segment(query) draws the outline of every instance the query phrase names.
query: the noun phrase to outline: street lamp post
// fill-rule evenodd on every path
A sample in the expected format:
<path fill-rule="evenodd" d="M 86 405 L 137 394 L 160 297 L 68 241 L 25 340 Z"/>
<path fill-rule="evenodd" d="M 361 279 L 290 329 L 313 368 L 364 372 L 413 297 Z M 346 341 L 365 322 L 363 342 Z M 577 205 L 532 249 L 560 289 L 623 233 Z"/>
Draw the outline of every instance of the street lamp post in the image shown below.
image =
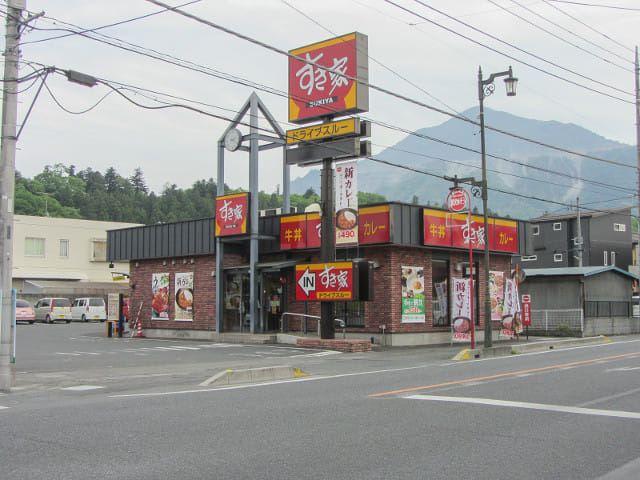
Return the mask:
<path fill-rule="evenodd" d="M 482 171 L 482 197 L 484 221 L 484 261 L 485 305 L 484 312 L 485 316 L 484 345 L 485 348 L 492 346 L 492 332 L 491 307 L 489 283 L 489 267 L 490 269 L 488 214 L 488 190 L 486 170 L 486 154 L 485 135 L 484 112 L 483 102 L 485 97 L 489 96 L 494 92 L 495 88 L 494 82 L 496 78 L 506 76 L 505 83 L 507 96 L 515 96 L 518 78 L 513 77 L 511 66 L 507 71 L 492 74 L 486 79 L 482 79 L 482 70 L 479 66 L 478 77 L 478 94 L 480 106 L 480 125 L 481 147 Z"/>

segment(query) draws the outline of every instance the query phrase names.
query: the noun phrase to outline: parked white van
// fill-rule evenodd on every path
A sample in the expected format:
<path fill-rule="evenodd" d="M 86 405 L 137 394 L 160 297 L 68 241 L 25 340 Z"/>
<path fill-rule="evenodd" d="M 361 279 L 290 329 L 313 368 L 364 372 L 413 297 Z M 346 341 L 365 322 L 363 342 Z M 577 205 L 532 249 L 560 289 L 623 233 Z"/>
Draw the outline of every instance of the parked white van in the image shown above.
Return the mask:
<path fill-rule="evenodd" d="M 107 317 L 107 313 L 104 299 L 100 297 L 89 297 L 85 298 L 77 298 L 72 302 L 71 311 L 72 320 L 79 320 L 87 323 L 90 320 L 98 320 L 102 322 L 106 321 Z"/>

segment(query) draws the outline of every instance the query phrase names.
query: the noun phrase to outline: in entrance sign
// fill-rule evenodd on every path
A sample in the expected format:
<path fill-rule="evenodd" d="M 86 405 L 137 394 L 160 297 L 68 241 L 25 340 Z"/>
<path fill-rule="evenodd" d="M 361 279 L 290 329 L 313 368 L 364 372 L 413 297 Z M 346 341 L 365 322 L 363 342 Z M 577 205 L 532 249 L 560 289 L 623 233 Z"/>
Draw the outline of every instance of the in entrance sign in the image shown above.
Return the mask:
<path fill-rule="evenodd" d="M 354 266 L 353 262 L 339 262 L 335 263 L 304 264 L 296 265 L 296 300 L 307 301 L 312 301 L 339 300 L 350 301 L 355 299 L 354 292 Z"/>
<path fill-rule="evenodd" d="M 468 207 L 467 192 L 463 189 L 457 188 L 452 190 L 451 190 L 447 198 L 447 204 L 450 212 L 455 213 L 459 213 L 465 211 Z"/>

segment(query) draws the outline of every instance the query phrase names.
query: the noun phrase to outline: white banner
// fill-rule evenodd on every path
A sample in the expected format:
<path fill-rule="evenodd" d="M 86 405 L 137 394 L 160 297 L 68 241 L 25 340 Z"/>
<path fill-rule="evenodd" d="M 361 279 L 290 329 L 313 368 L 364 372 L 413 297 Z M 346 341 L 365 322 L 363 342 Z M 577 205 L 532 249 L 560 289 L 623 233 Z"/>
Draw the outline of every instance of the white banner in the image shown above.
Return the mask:
<path fill-rule="evenodd" d="M 471 284 L 470 279 L 461 279 L 453 278 L 452 306 L 452 342 L 471 342 Z"/>
<path fill-rule="evenodd" d="M 514 325 L 519 334 L 522 330 L 521 323 L 518 319 L 521 310 L 520 307 L 518 289 L 516 280 L 507 278 L 505 282 L 504 300 L 502 322 L 500 333 L 500 336 L 505 337 L 512 337 L 514 334 Z"/>
<path fill-rule="evenodd" d="M 357 195 L 358 191 L 357 180 L 357 160 L 350 161 L 338 162 L 335 169 L 335 199 L 336 221 L 336 245 L 353 244 L 358 243 L 358 199 Z"/>

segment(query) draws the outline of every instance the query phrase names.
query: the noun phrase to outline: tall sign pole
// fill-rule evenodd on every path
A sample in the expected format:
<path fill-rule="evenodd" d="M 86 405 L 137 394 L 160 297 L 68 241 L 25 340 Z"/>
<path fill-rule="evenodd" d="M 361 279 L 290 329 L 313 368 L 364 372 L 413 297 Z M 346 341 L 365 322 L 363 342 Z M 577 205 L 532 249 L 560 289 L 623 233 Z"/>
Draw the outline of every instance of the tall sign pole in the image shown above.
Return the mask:
<path fill-rule="evenodd" d="M 636 144 L 637 154 L 638 176 L 638 222 L 640 227 L 640 71 L 638 51 L 638 47 L 636 45 L 635 54 L 635 83 L 636 105 Z"/>
<path fill-rule="evenodd" d="M 360 142 L 360 137 L 368 135 L 367 128 L 357 119 L 330 121 L 337 118 L 368 111 L 368 41 L 366 36 L 357 32 L 345 35 L 289 51 L 289 121 L 298 124 L 321 123 L 287 132 L 286 162 L 290 165 L 313 165 L 321 163 L 321 199 L 322 205 L 320 254 L 322 262 L 331 263 L 336 260 L 336 226 L 334 173 L 333 162 L 366 156 L 370 150 L 370 142 Z M 321 300 L 320 339 L 331 339 L 335 338 L 334 309 L 333 301 Z"/>
<path fill-rule="evenodd" d="M 18 61 L 19 55 L 18 46 L 20 34 L 19 29 L 22 16 L 22 10 L 26 7 L 25 0 L 9 0 L 6 28 L 2 121 L 2 129 L 0 147 L 0 286 L 1 291 L 0 324 L 0 391 L 7 392 L 11 390 L 13 379 L 11 364 L 11 349 L 13 321 L 12 294 L 13 238 L 13 207 L 16 145 L 17 93 Z"/>

